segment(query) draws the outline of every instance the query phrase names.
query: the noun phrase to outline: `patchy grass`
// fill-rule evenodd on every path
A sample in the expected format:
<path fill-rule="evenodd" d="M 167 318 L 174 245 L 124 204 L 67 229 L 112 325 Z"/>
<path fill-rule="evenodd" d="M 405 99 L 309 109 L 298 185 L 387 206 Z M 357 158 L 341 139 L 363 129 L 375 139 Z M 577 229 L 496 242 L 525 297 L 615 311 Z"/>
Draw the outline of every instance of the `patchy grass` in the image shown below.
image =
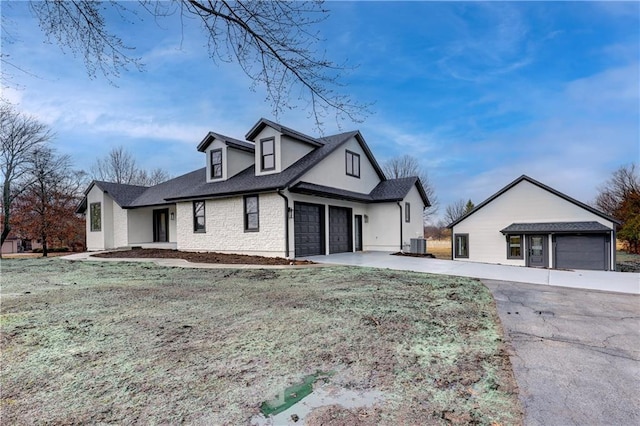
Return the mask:
<path fill-rule="evenodd" d="M 618 250 L 616 253 L 616 270 L 622 272 L 640 272 L 640 255 Z"/>
<path fill-rule="evenodd" d="M 4 424 L 137 423 L 247 424 L 265 401 L 274 398 L 278 392 L 319 371 L 332 371 L 331 384 L 354 390 L 378 390 L 385 394 L 384 402 L 363 414 L 335 406 L 323 408 L 325 417 L 351 416 L 362 424 L 519 424 L 522 420 L 515 383 L 491 295 L 479 281 L 471 279 L 350 267 L 274 270 L 196 269 L 164 268 L 149 264 L 110 262 L 73 262 L 57 259 L 2 260 L 2 283 L 0 407 Z"/>

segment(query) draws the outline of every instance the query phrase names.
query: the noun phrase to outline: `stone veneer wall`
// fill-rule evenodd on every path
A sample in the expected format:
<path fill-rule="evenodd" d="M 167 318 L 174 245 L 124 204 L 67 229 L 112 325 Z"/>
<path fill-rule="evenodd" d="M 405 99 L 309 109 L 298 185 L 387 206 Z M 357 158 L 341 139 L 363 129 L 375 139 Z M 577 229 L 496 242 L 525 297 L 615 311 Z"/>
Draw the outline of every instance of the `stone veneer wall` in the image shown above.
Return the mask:
<path fill-rule="evenodd" d="M 206 233 L 194 233 L 193 228 L 193 202 L 178 203 L 176 207 L 177 227 L 177 250 L 194 251 L 227 252 L 267 256 L 285 256 L 285 223 L 284 201 L 277 193 L 259 194 L 259 224 L 260 228 L 258 232 L 244 232 L 244 209 L 242 196 L 221 199 L 207 200 L 205 205 Z"/>

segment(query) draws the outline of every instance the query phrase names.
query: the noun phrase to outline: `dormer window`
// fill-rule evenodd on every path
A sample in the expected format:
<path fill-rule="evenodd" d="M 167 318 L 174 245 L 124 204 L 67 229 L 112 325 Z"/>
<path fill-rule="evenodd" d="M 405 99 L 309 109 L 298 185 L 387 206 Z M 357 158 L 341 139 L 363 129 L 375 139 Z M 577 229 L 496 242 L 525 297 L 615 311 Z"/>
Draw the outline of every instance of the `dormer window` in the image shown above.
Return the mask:
<path fill-rule="evenodd" d="M 265 171 L 274 170 L 276 162 L 275 159 L 275 138 L 269 138 L 260 140 L 261 154 L 261 171 Z"/>
<path fill-rule="evenodd" d="M 223 163 L 222 157 L 223 158 L 221 149 L 217 149 L 210 151 L 211 163 L 211 179 L 218 179 L 223 177 L 223 166 L 222 161 Z"/>
<path fill-rule="evenodd" d="M 356 153 L 346 150 L 346 175 L 360 178 L 360 155 Z"/>

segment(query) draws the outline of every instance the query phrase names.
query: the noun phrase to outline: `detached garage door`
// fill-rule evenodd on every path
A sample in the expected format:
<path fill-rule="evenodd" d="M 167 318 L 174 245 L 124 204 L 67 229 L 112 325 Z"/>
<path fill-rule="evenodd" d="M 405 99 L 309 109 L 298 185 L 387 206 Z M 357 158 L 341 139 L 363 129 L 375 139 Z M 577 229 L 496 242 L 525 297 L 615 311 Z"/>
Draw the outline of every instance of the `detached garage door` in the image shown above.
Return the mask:
<path fill-rule="evenodd" d="M 323 226 L 324 222 L 324 205 L 300 203 L 295 202 L 294 205 L 294 227 L 295 249 L 295 256 L 299 257 L 325 254 L 324 247 L 324 230 Z"/>
<path fill-rule="evenodd" d="M 594 235 L 556 235 L 556 268 L 565 269 L 608 270 L 607 241 L 607 235 L 596 234 Z"/>
<path fill-rule="evenodd" d="M 351 214 L 351 209 L 331 206 L 329 208 L 329 252 L 333 253 L 352 252 L 352 247 Z"/>

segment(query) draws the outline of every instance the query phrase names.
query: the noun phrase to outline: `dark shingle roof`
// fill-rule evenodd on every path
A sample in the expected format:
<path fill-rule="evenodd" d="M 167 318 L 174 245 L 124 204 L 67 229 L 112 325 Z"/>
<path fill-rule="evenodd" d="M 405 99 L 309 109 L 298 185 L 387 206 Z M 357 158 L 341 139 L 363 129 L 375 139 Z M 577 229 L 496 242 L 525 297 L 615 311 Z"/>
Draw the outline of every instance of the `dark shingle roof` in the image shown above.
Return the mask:
<path fill-rule="evenodd" d="M 221 140 L 228 146 L 245 151 L 251 152 L 255 152 L 255 146 L 253 143 L 236 139 L 217 133 L 213 132 L 209 132 L 205 138 L 200 143 L 197 148 L 199 152 L 204 152 L 211 142 L 215 139 Z"/>
<path fill-rule="evenodd" d="M 369 203 L 399 201 L 403 200 L 409 192 L 411 188 L 419 182 L 418 177 L 409 177 L 382 181 L 368 194 L 359 193 L 342 189 L 331 187 L 305 182 L 300 182 L 291 187 L 289 191 L 300 193 L 338 199 L 342 199 L 359 202 Z M 427 207 L 430 204 L 425 194 L 422 199 Z M 422 188 L 421 185 L 418 186 L 419 192 Z"/>
<path fill-rule="evenodd" d="M 255 164 L 224 181 L 206 182 L 206 168 L 202 168 L 148 188 L 139 186 L 137 190 L 104 186 L 107 191 L 120 194 L 118 204 L 126 208 L 133 208 L 168 204 L 179 200 L 224 197 L 246 193 L 253 193 L 285 189 L 302 177 L 305 173 L 349 140 L 354 137 L 362 148 L 381 181 L 369 194 L 364 194 L 302 182 L 290 189 L 298 188 L 298 192 L 311 191 L 318 195 L 364 202 L 398 201 L 403 199 L 414 185 L 418 188 L 420 194 L 426 205 L 430 205 L 421 183 L 417 177 L 387 180 L 359 131 L 353 131 L 315 139 L 265 119 L 261 119 L 248 134 L 246 138 L 255 137 L 263 127 L 268 125 L 285 134 L 312 143 L 316 148 L 280 173 L 255 176 Z M 198 146 L 199 151 L 204 151 L 214 138 L 224 141 L 229 146 L 233 146 L 239 149 L 254 150 L 254 144 L 210 132 Z M 104 182 L 107 185 L 117 185 Z"/>
<path fill-rule="evenodd" d="M 149 187 L 143 186 L 123 184 L 113 183 L 101 181 L 94 181 L 93 183 L 97 186 L 104 192 L 109 194 L 116 202 L 116 203 L 122 207 L 128 205 L 147 190 L 149 189 Z"/>
<path fill-rule="evenodd" d="M 504 234 L 517 234 L 540 233 L 577 233 L 610 232 L 612 229 L 598 222 L 592 221 L 586 222 L 562 222 L 540 223 L 514 223 L 500 231 Z"/>
<path fill-rule="evenodd" d="M 521 182 L 526 181 L 543 189 L 569 202 L 603 218 L 619 224 L 620 222 L 616 219 L 605 214 L 577 200 L 525 175 L 523 175 L 518 178 L 482 202 L 469 212 L 447 226 L 447 228 L 452 228 L 456 225 L 482 208 Z"/>
<path fill-rule="evenodd" d="M 191 199 L 202 197 L 226 196 L 250 192 L 259 192 L 271 190 L 283 189 L 292 183 L 320 161 L 359 132 L 347 132 L 338 135 L 322 138 L 323 144 L 280 173 L 259 176 L 255 176 L 255 166 L 251 166 L 238 174 L 225 181 L 208 183 L 204 176 L 198 181 L 194 181 L 191 186 L 187 188 L 179 194 L 172 194 L 164 198 L 168 200 Z"/>
<path fill-rule="evenodd" d="M 310 144 L 314 146 L 322 146 L 322 138 L 317 139 L 280 124 L 264 118 L 261 118 L 245 136 L 247 140 L 254 140 L 257 135 L 267 126 L 271 127 L 280 133 Z"/>

